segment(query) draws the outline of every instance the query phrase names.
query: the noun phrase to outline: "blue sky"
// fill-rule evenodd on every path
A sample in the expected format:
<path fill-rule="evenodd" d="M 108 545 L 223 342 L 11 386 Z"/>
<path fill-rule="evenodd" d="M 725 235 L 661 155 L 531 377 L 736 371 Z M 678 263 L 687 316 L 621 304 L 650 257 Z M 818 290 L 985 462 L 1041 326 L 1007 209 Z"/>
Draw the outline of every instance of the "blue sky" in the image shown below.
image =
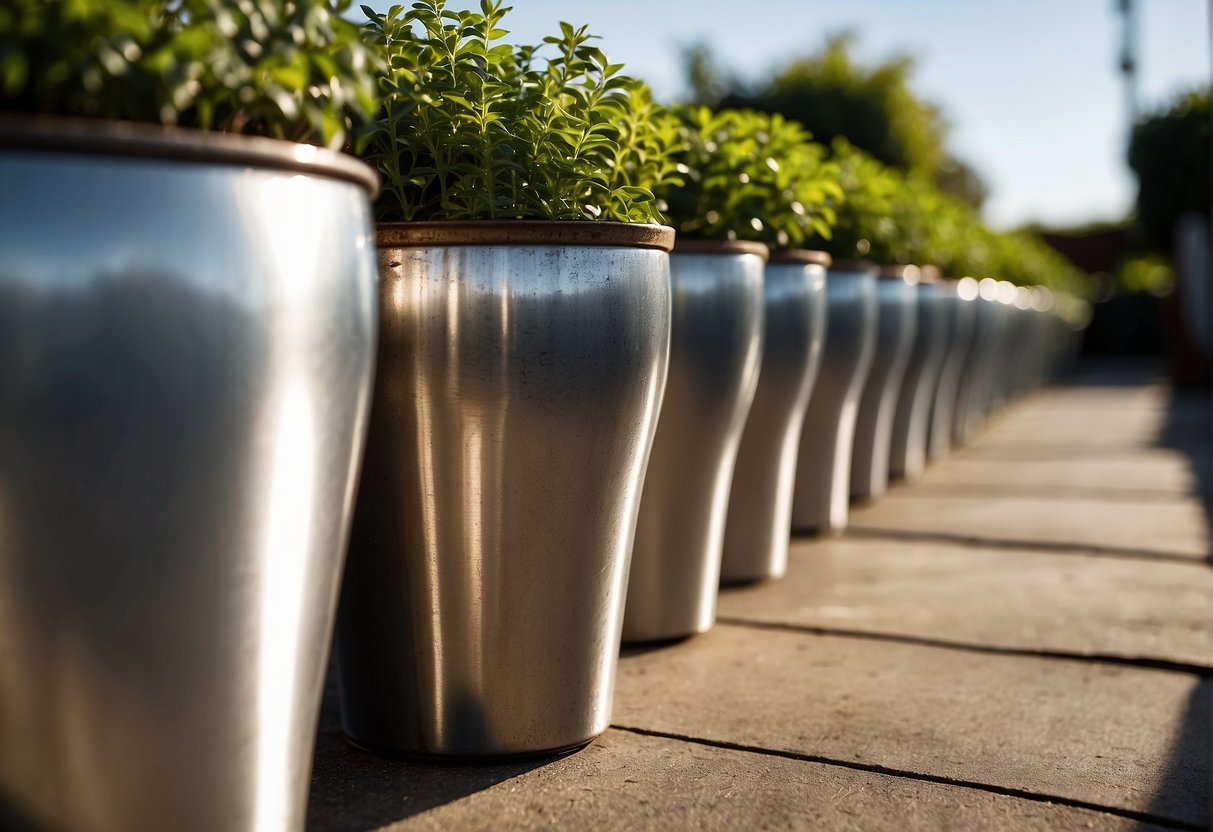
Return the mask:
<path fill-rule="evenodd" d="M 505 23 L 514 41 L 535 42 L 554 31 L 558 20 L 588 24 L 613 60 L 625 62 L 629 73 L 647 79 L 661 100 L 675 100 L 684 90 L 679 47 L 699 40 L 709 43 L 721 63 L 745 77 L 760 77 L 791 56 L 820 48 L 828 35 L 846 30 L 856 33 L 858 57 L 873 60 L 898 54 L 914 55 L 918 65 L 912 83 L 921 95 L 939 106 L 952 127 L 948 146 L 977 169 L 991 188 L 984 215 L 995 227 L 1009 227 L 1033 220 L 1063 225 L 1121 217 L 1131 206 L 1136 185 L 1124 161 L 1127 126 L 1123 83 L 1117 70 L 1122 23 L 1112 0 L 728 0 L 517 0 Z M 1137 0 L 1139 98 L 1146 110 L 1179 92 L 1209 81 L 1209 29 L 1206 0 Z M 389 4 L 376 0 L 367 4 L 382 10 Z"/>

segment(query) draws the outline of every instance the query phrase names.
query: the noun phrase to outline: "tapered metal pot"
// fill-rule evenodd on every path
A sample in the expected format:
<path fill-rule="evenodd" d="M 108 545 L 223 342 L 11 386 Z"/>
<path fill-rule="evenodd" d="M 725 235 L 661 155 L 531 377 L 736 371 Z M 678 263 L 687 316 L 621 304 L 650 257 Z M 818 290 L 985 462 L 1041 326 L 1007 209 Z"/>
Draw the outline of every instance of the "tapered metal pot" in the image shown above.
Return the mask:
<path fill-rule="evenodd" d="M 917 312 L 914 343 L 897 398 L 891 434 L 888 469 L 890 477 L 912 479 L 922 474 L 926 461 L 926 450 L 931 409 L 945 357 L 953 311 L 949 306 L 950 294 L 937 280 L 936 270 L 924 267 L 921 271 L 921 280 L 915 288 Z"/>
<path fill-rule="evenodd" d="M 337 628 L 337 647 L 344 731 L 359 745 L 378 752 L 467 758 L 546 753 L 580 747 L 606 729 L 610 718 L 624 596 L 641 488 L 666 378 L 670 331 L 669 256 L 673 229 L 620 223 L 504 221 L 383 225 L 379 229 L 381 331 L 374 403 Z"/>
<path fill-rule="evenodd" d="M 376 324 L 376 277 L 368 195 L 376 186 L 373 172 L 348 157 L 288 143 L 107 124 L 1 120 L 0 125 L 0 680 L 0 828 L 112 831 L 302 829 L 319 706 L 372 378 Z"/>
<path fill-rule="evenodd" d="M 825 286 L 829 255 L 820 251 L 773 252 L 764 274 L 765 332 L 757 390 L 743 431 L 728 506 L 721 571 L 721 582 L 734 583 L 780 578 L 787 570 L 791 508 L 801 432 L 809 396 L 818 372 L 826 324 Z"/>
<path fill-rule="evenodd" d="M 757 384 L 762 347 L 764 315 L 763 272 L 768 249 L 757 243 L 680 242 L 671 259 L 672 315 L 669 380 L 644 488 L 628 590 L 623 636 L 626 642 L 661 641 L 707 631 L 714 625 L 726 515 L 738 447 Z"/>
<path fill-rule="evenodd" d="M 956 404 L 953 412 L 952 441 L 954 445 L 963 444 L 971 433 L 979 427 L 984 417 L 982 404 L 997 358 L 997 350 L 1001 337 L 1003 321 L 1000 303 L 995 299 L 996 281 L 986 278 L 979 283 L 978 296 L 975 300 L 974 331 L 973 342 L 962 368 L 958 386 Z"/>
<path fill-rule="evenodd" d="M 875 354 L 860 400 L 857 414 L 850 477 L 850 496 L 854 499 L 871 499 L 885 492 L 888 484 L 891 437 L 899 393 L 914 345 L 918 310 L 916 286 L 920 277 L 920 270 L 912 265 L 881 268 L 877 288 L 878 315 Z"/>
<path fill-rule="evenodd" d="M 834 263 L 828 272 L 826 287 L 827 323 L 820 370 L 808 402 L 798 453 L 792 512 L 792 529 L 799 532 L 841 531 L 847 525 L 852 446 L 858 403 L 874 356 L 877 322 L 876 267 L 855 260 Z"/>
<path fill-rule="evenodd" d="M 952 428 L 962 370 L 973 347 L 976 314 L 977 282 L 968 277 L 955 281 L 944 281 L 938 284 L 947 318 L 947 338 L 944 357 L 933 395 L 928 436 L 928 458 L 935 458 L 950 450 L 952 443 Z"/>

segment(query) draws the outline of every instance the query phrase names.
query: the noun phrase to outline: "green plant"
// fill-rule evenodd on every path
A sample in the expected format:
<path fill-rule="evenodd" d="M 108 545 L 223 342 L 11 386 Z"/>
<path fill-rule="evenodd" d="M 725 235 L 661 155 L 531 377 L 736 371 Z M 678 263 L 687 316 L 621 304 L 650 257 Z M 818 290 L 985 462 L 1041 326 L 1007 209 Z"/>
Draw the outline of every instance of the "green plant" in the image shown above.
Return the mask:
<path fill-rule="evenodd" d="M 586 28 L 561 23 L 559 36 L 547 36 L 541 46 L 514 46 L 503 42 L 502 19 L 509 10 L 498 0 L 482 0 L 479 12 L 448 10 L 442 0 L 427 0 L 379 14 L 364 6 L 369 34 L 385 56 L 387 71 L 380 80 L 383 104 L 366 137 L 365 158 L 378 166 L 385 184 L 376 209 L 380 220 L 531 218 L 552 219 L 607 219 L 641 222 L 660 221 L 651 187 L 674 175 L 665 146 L 673 137 L 657 126 L 657 109 L 646 87 L 623 74 L 591 40 Z"/>
<path fill-rule="evenodd" d="M 778 248 L 799 246 L 810 236 L 829 237 L 837 205 L 843 197 L 837 165 L 825 159 L 825 148 L 813 142 L 803 128 L 780 117 L 749 111 L 725 110 L 714 113 L 703 107 L 684 107 L 670 112 L 664 119 L 668 129 L 679 135 L 673 157 L 683 181 L 669 182 L 657 191 L 665 212 L 680 234 L 703 239 L 760 241 Z"/>
<path fill-rule="evenodd" d="M 1207 89 L 1182 96 L 1167 111 L 1142 120 L 1134 128 L 1128 155 L 1130 165 L 1138 177 L 1137 220 L 1145 245 L 1156 251 L 1170 251 L 1175 224 L 1181 214 L 1192 211 L 1208 216 L 1210 211 L 1210 126 L 1209 93 Z"/>
<path fill-rule="evenodd" d="M 340 17 L 350 0 L 17 0 L 0 5 L 0 109 L 17 112 L 120 119 L 255 134 L 341 147 L 353 125 L 366 118 L 375 107 L 372 67 L 357 26 Z"/>

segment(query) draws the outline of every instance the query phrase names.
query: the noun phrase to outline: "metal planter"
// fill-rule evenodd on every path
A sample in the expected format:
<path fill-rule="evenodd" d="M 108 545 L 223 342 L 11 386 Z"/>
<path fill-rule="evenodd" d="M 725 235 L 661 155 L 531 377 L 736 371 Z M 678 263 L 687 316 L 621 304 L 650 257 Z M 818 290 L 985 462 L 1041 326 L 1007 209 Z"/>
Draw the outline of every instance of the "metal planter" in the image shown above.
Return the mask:
<path fill-rule="evenodd" d="M 958 386 L 956 404 L 953 412 L 952 441 L 954 445 L 963 444 L 968 436 L 979 427 L 984 417 L 982 405 L 997 356 L 997 350 L 1001 337 L 1003 322 L 1001 307 L 994 296 L 996 281 L 984 278 L 979 285 L 979 293 L 975 301 L 974 330 L 973 343 L 962 368 Z"/>
<path fill-rule="evenodd" d="M 943 363 L 933 395 L 928 436 L 928 458 L 935 458 L 950 450 L 952 443 L 952 429 L 962 371 L 973 348 L 975 329 L 977 283 L 970 277 L 955 281 L 945 281 L 940 284 L 943 304 L 947 314 L 947 339 Z"/>
<path fill-rule="evenodd" d="M 281 142 L 93 123 L 0 121 L 0 508 L 0 824 L 92 831 L 301 829 L 303 823 L 313 743 L 371 384 L 376 326 L 374 260 L 368 199 L 375 175 L 349 157 Z"/>
<path fill-rule="evenodd" d="M 344 729 L 356 744 L 392 754 L 482 757 L 554 752 L 582 746 L 607 728 L 610 717 L 625 587 L 641 489 L 666 379 L 670 325 L 669 258 L 673 229 L 614 223 L 504 221 L 456 223 L 410 223 L 380 227 L 381 331 L 374 403 L 337 629 L 337 646 Z"/>
<path fill-rule="evenodd" d="M 742 436 L 730 496 L 725 528 L 721 574 L 722 582 L 744 582 L 779 578 L 786 572 L 797 459 L 805 411 L 820 364 L 826 321 L 825 284 L 829 256 L 822 252 L 798 251 L 773 254 L 764 274 L 765 334 L 758 385 Z"/>
<path fill-rule="evenodd" d="M 889 471 L 889 456 L 892 430 L 901 384 L 912 352 L 917 324 L 916 286 L 920 270 L 912 266 L 882 268 L 877 287 L 878 314 L 875 354 L 858 407 L 850 472 L 850 497 L 857 499 L 872 499 L 887 490 Z"/>
<path fill-rule="evenodd" d="M 876 268 L 868 264 L 851 261 L 835 263 L 826 274 L 827 323 L 820 370 L 806 410 L 798 455 L 792 513 L 792 528 L 796 531 L 842 531 L 847 524 L 852 447 L 858 404 L 874 355 L 877 323 L 876 286 Z"/>
<path fill-rule="evenodd" d="M 726 513 L 738 447 L 757 384 L 763 337 L 763 272 L 767 247 L 753 243 L 681 243 L 671 257 L 672 315 L 669 379 L 643 493 L 624 618 L 623 639 L 627 642 L 647 642 L 679 638 L 708 630 L 714 624 Z"/>
<path fill-rule="evenodd" d="M 917 323 L 914 343 L 898 396 L 891 434 L 888 469 L 890 477 L 912 479 L 920 475 L 925 468 L 928 433 L 932 405 L 946 353 L 950 325 L 954 324 L 950 293 L 940 284 L 936 282 L 931 270 L 923 268 L 924 281 L 916 287 Z"/>

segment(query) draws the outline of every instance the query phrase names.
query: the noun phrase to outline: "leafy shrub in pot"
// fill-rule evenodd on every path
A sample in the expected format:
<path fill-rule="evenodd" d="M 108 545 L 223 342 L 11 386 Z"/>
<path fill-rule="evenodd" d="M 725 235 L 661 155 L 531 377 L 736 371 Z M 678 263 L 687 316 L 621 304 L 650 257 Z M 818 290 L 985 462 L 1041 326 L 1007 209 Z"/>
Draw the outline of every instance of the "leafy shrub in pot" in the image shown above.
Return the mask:
<path fill-rule="evenodd" d="M 17 0 L 0 11 L 0 182 L 0 485 L 6 512 L 0 539 L 0 806 L 25 825 L 83 830 L 153 828 L 204 829 L 301 828 L 327 652 L 368 407 L 376 324 L 370 202 L 374 172 L 331 150 L 265 138 L 307 139 L 337 148 L 371 106 L 373 88 L 358 33 L 330 3 L 280 0 L 80 3 Z"/>
<path fill-rule="evenodd" d="M 439 1 L 371 15 L 367 28 L 390 68 L 381 79 L 384 105 L 365 143 L 386 184 L 378 204 L 382 322 L 376 396 L 338 628 L 343 724 L 355 743 L 383 751 L 458 757 L 522 754 L 580 747 L 607 727 L 611 706 L 624 590 L 642 479 L 665 383 L 669 341 L 669 260 L 674 231 L 660 225 L 651 186 L 674 173 L 664 159 L 666 138 L 645 87 L 621 74 L 583 30 L 566 24 L 541 47 L 505 44 L 502 5 L 485 1 L 478 11 L 452 11 Z"/>

